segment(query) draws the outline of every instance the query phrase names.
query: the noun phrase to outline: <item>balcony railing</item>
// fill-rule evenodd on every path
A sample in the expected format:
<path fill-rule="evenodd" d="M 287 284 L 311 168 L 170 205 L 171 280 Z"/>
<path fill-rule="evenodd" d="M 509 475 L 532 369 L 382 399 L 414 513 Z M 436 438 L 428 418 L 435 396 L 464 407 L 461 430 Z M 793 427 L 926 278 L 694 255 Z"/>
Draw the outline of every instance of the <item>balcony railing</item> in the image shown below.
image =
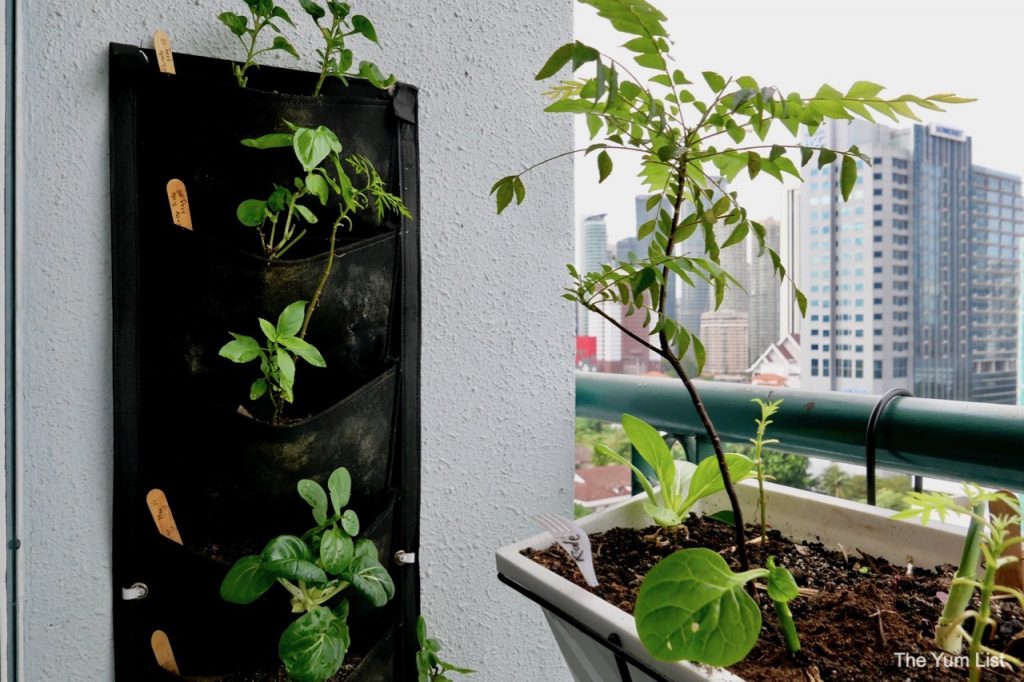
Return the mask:
<path fill-rule="evenodd" d="M 1024 408 L 1009 406 L 900 397 L 889 404 L 879 418 L 875 430 L 877 467 L 902 473 L 971 482 L 1018 491 L 1024 490 Z M 873 396 L 697 381 L 697 387 L 723 442 L 747 443 L 754 434 L 754 420 L 760 413 L 752 398 L 784 399 L 772 425 L 770 436 L 781 441 L 771 449 L 853 464 L 865 464 L 867 424 L 879 397 Z M 631 414 L 680 439 L 690 459 L 697 461 L 713 453 L 683 385 L 677 380 L 606 374 L 576 373 L 576 412 L 578 416 L 618 422 L 624 412 Z"/>

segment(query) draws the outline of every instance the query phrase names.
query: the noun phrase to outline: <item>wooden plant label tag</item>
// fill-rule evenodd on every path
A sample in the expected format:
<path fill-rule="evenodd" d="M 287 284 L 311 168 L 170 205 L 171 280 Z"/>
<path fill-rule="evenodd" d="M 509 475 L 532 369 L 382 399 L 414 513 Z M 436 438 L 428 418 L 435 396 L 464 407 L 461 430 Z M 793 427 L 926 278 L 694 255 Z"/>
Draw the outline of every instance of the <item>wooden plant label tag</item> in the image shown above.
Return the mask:
<path fill-rule="evenodd" d="M 1002 567 L 997 573 L 996 584 L 1020 590 L 1024 589 L 1024 550 L 1021 543 L 1015 543 L 1004 552 L 1003 556 L 1015 556 L 1018 560 Z M 989 503 L 989 517 L 1002 516 L 1015 516 L 1018 512 L 1000 500 L 994 500 Z M 1008 530 L 1011 537 L 1020 537 L 1021 531 L 1020 524 L 1009 526 Z M 1014 493 L 1004 490 L 997 491 L 1013 499 L 1017 499 Z"/>
<path fill-rule="evenodd" d="M 151 637 L 151 646 L 158 665 L 165 670 L 176 675 L 180 674 L 168 636 L 162 630 L 155 630 Z"/>
<path fill-rule="evenodd" d="M 158 530 L 161 535 L 175 542 L 180 545 L 183 545 L 183 541 L 177 528 L 165 494 L 161 489 L 153 489 L 146 495 L 146 501 Z"/>
<path fill-rule="evenodd" d="M 169 204 L 174 224 L 185 229 L 193 230 L 187 193 L 183 182 L 179 179 L 172 179 L 167 184 L 167 192 Z"/>
<path fill-rule="evenodd" d="M 153 38 L 154 44 L 154 48 L 156 55 L 159 69 L 161 73 L 176 74 L 173 58 L 173 54 L 169 37 L 167 33 L 163 31 L 156 31 Z"/>

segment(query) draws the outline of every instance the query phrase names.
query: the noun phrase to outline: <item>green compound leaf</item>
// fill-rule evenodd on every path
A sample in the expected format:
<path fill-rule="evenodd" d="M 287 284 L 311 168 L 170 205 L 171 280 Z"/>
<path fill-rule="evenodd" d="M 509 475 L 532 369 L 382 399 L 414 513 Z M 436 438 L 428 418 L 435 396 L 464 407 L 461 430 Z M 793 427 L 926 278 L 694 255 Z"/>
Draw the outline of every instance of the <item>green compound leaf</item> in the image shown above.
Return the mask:
<path fill-rule="evenodd" d="M 766 572 L 754 571 L 744 574 L 734 574 L 720 555 L 706 548 L 680 550 L 658 563 L 647 575 L 640 589 L 635 610 L 635 617 L 638 634 L 646 649 L 657 659 L 667 661 L 690 660 L 717 666 L 729 666 L 742 660 L 757 642 L 762 620 L 759 607 L 744 590 L 745 582 Z"/>
<path fill-rule="evenodd" d="M 279 641 L 279 655 L 288 673 L 289 679 L 299 682 L 323 682 L 333 676 L 340 669 L 350 642 L 347 624 L 326 607 L 318 606 L 306 613 L 291 624 L 284 632 Z"/>

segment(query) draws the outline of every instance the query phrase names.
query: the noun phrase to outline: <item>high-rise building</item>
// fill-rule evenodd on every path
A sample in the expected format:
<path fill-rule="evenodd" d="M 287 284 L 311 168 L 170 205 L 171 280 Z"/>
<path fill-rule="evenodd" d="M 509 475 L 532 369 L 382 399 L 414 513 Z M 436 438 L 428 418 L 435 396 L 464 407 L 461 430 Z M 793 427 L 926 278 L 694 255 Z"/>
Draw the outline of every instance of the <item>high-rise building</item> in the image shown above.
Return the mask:
<path fill-rule="evenodd" d="M 799 221 L 801 285 L 808 298 L 808 315 L 801 334 L 801 383 L 804 388 L 862 393 L 881 393 L 893 387 L 911 387 L 912 368 L 911 231 L 910 227 L 911 157 L 903 132 L 861 121 L 824 123 L 807 144 L 843 149 L 856 145 L 873 159 L 872 167 L 858 160 L 858 178 L 849 201 L 843 202 L 839 184 L 839 161 L 819 169 L 812 163 L 801 191 Z"/>
<path fill-rule="evenodd" d="M 748 299 L 748 323 L 749 327 L 748 348 L 748 364 L 752 364 L 774 343 L 780 339 L 780 284 L 769 256 L 757 257 L 757 243 L 752 243 L 753 252 L 749 268 Z M 773 218 L 768 218 L 762 221 L 766 231 L 766 246 L 778 252 L 780 246 L 780 222 Z"/>
<path fill-rule="evenodd" d="M 801 212 L 800 189 L 787 189 L 785 195 L 785 199 L 778 251 L 781 262 L 785 268 L 787 276 L 781 285 L 779 314 L 780 336 L 800 334 L 803 318 L 795 295 L 794 284 L 801 287 L 805 286 L 802 270 L 800 266 L 801 242 L 800 216 Z"/>
<path fill-rule="evenodd" d="M 971 394 L 971 375 L 970 342 L 971 330 L 970 291 L 971 283 L 970 212 L 971 138 L 962 131 L 945 127 L 915 125 L 913 129 L 913 195 L 912 223 L 915 254 L 913 262 L 913 295 L 916 302 L 914 314 L 914 393 L 921 397 L 969 401 Z"/>
<path fill-rule="evenodd" d="M 701 327 L 701 339 L 705 347 L 707 360 L 703 375 L 722 381 L 745 382 L 748 364 L 748 322 L 746 312 L 727 309 L 716 310 L 702 314 Z"/>
<path fill-rule="evenodd" d="M 1020 238 L 1024 236 L 1024 202 L 1021 197 L 1021 177 L 975 165 L 971 169 L 969 249 L 970 371 L 970 400 L 1009 405 L 1017 404 L 1019 324 L 1020 320 Z"/>
<path fill-rule="evenodd" d="M 585 216 L 581 225 L 580 239 L 578 241 L 576 265 L 581 274 L 599 270 L 602 265 L 609 262 L 607 233 L 606 214 Z M 589 327 L 590 319 L 596 316 L 580 306 L 578 311 L 577 324 L 577 336 L 593 335 Z"/>

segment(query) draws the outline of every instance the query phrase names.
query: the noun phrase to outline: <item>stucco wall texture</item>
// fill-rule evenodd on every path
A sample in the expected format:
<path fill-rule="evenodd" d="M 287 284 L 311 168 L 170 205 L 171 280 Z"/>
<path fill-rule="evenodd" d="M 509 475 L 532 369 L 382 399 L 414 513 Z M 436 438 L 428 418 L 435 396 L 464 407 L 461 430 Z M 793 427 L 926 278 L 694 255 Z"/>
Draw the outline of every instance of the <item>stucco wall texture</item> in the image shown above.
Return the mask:
<path fill-rule="evenodd" d="M 499 0 L 456 2 L 360 0 L 355 8 L 375 21 L 384 49 L 363 47 L 359 53 L 421 88 L 423 351 L 423 491 L 421 563 L 424 611 L 449 660 L 479 669 L 478 681 L 569 679 L 537 608 L 496 582 L 493 549 L 533 531 L 528 515 L 571 509 L 574 310 L 558 297 L 572 253 L 572 167 L 565 162 L 530 173 L 527 204 L 496 218 L 488 193 L 492 181 L 573 144 L 570 118 L 542 114 L 541 86 L 531 79 L 545 55 L 572 37 L 572 0 Z M 228 58 L 240 56 L 234 38 L 214 18 L 221 10 L 245 11 L 241 0 L 98 0 L 55 3 L 17 1 L 17 226 L 17 422 L 20 466 L 21 612 L 21 680 L 113 680 L 110 566 L 112 472 L 110 246 L 108 167 L 107 43 L 113 41 L 150 46 L 153 30 L 167 30 L 177 51 Z M 282 0 L 301 28 L 287 32 L 306 57 L 300 63 L 287 56 L 272 62 L 312 69 L 316 35 L 295 1 Z"/>

